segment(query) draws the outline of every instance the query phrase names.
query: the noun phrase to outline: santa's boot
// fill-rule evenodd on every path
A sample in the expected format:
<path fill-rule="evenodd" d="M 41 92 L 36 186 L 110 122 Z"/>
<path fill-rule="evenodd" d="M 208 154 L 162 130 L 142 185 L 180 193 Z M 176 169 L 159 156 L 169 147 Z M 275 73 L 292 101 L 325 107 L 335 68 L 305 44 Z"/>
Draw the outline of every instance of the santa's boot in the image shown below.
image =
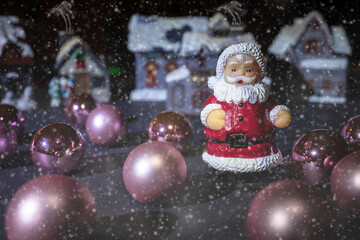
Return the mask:
<path fill-rule="evenodd" d="M 36 108 L 37 104 L 36 103 L 32 98 L 32 88 L 31 86 L 27 86 L 24 90 L 23 94 L 18 100 L 16 106 L 19 110 L 30 110 Z"/>
<path fill-rule="evenodd" d="M 4 98 L 1 101 L 1 103 L 13 105 L 15 105 L 14 94 L 14 92 L 12 91 L 7 91 Z"/>

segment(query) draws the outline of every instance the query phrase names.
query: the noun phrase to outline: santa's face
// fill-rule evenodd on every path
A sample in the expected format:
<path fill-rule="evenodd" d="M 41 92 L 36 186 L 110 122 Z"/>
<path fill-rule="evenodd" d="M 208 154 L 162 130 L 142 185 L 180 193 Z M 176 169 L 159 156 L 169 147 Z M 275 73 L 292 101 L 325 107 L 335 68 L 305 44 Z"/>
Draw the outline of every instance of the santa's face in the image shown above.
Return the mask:
<path fill-rule="evenodd" d="M 236 85 L 252 85 L 258 82 L 261 74 L 261 70 L 256 60 L 253 56 L 246 54 L 241 54 L 234 56 L 230 57 L 226 62 L 224 74 L 225 76 L 225 82 L 229 84 Z"/>

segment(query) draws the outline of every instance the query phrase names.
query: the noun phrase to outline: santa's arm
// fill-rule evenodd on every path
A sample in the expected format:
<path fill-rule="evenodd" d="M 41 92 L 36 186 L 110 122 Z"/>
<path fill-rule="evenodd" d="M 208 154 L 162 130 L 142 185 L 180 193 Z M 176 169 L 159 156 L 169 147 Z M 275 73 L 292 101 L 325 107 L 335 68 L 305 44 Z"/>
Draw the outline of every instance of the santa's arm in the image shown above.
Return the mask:
<path fill-rule="evenodd" d="M 274 126 L 278 127 L 279 128 L 283 128 L 287 127 L 290 124 L 291 120 L 291 115 L 290 110 L 287 106 L 278 104 L 277 102 L 269 97 L 271 99 L 269 99 L 271 103 L 271 110 L 269 114 L 270 120 Z"/>
<path fill-rule="evenodd" d="M 219 130 L 224 127 L 225 123 L 225 112 L 221 109 L 221 105 L 217 102 L 216 98 L 212 95 L 207 101 L 204 108 L 201 112 L 201 122 L 207 127 L 213 130 Z"/>

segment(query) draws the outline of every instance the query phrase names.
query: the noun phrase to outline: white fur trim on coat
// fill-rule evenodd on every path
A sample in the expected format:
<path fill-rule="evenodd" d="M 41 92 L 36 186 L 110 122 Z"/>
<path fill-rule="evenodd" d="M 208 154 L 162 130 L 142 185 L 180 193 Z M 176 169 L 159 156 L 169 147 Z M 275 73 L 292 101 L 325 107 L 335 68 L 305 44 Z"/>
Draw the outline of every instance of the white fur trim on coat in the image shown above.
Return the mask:
<path fill-rule="evenodd" d="M 221 109 L 221 105 L 219 104 L 208 104 L 208 105 L 204 107 L 204 108 L 201 112 L 201 120 L 202 124 L 206 126 L 207 127 L 208 127 L 206 121 L 206 119 L 209 113 L 214 110 L 217 109 Z"/>
<path fill-rule="evenodd" d="M 290 110 L 287 106 L 283 105 L 277 105 L 277 106 L 273 108 L 270 112 L 270 119 L 273 125 L 275 124 L 276 116 L 279 111 L 279 110 L 283 109 L 289 112 L 290 112 Z"/>
<path fill-rule="evenodd" d="M 213 155 L 209 155 L 206 151 L 202 155 L 202 159 L 208 164 L 212 167 L 220 171 L 241 172 L 257 172 L 266 170 L 279 164 L 282 160 L 282 155 L 280 151 L 273 155 L 255 158 L 236 158 L 218 157 Z"/>

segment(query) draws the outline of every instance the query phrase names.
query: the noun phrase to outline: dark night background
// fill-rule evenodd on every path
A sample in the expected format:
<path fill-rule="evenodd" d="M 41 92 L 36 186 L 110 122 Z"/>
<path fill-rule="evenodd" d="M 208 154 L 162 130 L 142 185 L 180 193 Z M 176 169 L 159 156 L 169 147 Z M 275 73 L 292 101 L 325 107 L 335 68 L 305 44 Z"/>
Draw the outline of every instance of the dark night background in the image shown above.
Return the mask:
<path fill-rule="evenodd" d="M 202 125 L 198 116 L 190 118 L 196 130 L 194 148 L 184 155 L 188 166 L 188 189 L 183 195 L 190 194 L 189 201 L 163 209 L 155 205 L 144 205 L 133 200 L 122 184 L 122 166 L 127 155 L 133 147 L 147 140 L 144 123 L 149 123 L 154 114 L 164 110 L 164 104 L 157 105 L 152 103 L 141 105 L 131 104 L 120 101 L 134 86 L 134 55 L 127 50 L 128 21 L 133 14 L 158 15 L 165 17 L 178 16 L 205 16 L 210 17 L 216 12 L 216 8 L 231 1 L 207 0 L 169 0 L 165 1 L 147 0 L 74 0 L 72 9 L 74 13 L 72 20 L 73 31 L 83 39 L 95 54 L 104 58 L 107 67 L 117 67 L 123 70 L 119 75 L 112 75 L 112 100 L 126 113 L 133 118 L 129 126 L 131 132 L 121 145 L 116 148 L 99 147 L 92 143 L 83 129 L 87 148 L 85 170 L 73 173 L 73 177 L 78 178 L 86 184 L 95 196 L 102 216 L 98 221 L 97 238 L 92 239 L 128 239 L 139 231 L 143 231 L 146 240 L 159 224 L 164 227 L 160 234 L 171 239 L 178 239 L 177 233 L 181 233 L 181 239 L 192 239 L 199 234 L 205 239 L 240 239 L 239 234 L 242 230 L 248 206 L 256 193 L 270 182 L 294 177 L 291 167 L 264 173 L 246 175 L 237 177 L 225 175 L 225 179 L 208 172 L 207 166 L 199 160 L 205 144 Z M 273 78 L 272 94 L 293 110 L 293 122 L 286 130 L 278 129 L 276 136 L 277 144 L 283 151 L 284 156 L 288 156 L 296 139 L 306 132 L 318 128 L 326 128 L 338 132 L 349 118 L 360 113 L 359 103 L 360 85 L 360 1 L 288 0 L 245 0 L 239 1 L 248 12 L 242 19 L 246 32 L 252 32 L 268 59 L 268 74 Z M 352 49 L 348 74 L 348 103 L 343 105 L 327 105 L 311 104 L 303 100 L 299 106 L 299 84 L 304 83 L 296 69 L 288 64 L 276 60 L 267 53 L 268 47 L 284 25 L 292 24 L 295 17 L 302 17 L 312 10 L 318 10 L 329 25 L 342 25 L 347 33 Z M 48 83 L 52 77 L 55 58 L 59 48 L 58 35 L 60 30 L 65 30 L 65 23 L 61 17 L 47 16 L 49 10 L 63 1 L 61 0 L 32 0 L 22 1 L 0 0 L 0 15 L 16 15 L 25 29 L 28 41 L 34 51 L 35 63 L 33 70 L 33 82 L 35 86 L 35 97 L 41 107 L 49 107 L 49 98 L 47 94 Z M 0 182 L 0 216 L 4 215 L 7 202 L 19 187 L 40 173 L 31 163 L 28 145 L 23 143 L 30 142 L 32 134 L 22 141 L 21 150 L 17 157 L 23 165 L 19 167 L 1 169 Z M 31 111 L 26 113 L 26 132 L 34 134 L 39 128 L 54 121 L 66 121 L 64 113 L 58 109 L 52 108 L 47 111 L 40 109 L 34 115 Z M 342 225 L 335 239 L 358 239 L 360 214 L 341 214 Z M 0 239 L 4 239 L 3 223 L 5 218 L 0 217 Z M 185 222 L 187 214 L 194 214 L 194 221 L 190 223 Z M 111 238 L 107 231 L 110 227 L 115 233 L 115 237 Z M 198 219 L 207 219 L 202 223 L 194 222 Z M 223 213 L 222 217 L 216 216 L 221 209 Z M 331 197 L 329 186 L 326 194 Z M 238 205 L 239 209 L 228 206 Z M 210 201 L 208 196 L 216 196 Z M 137 118 L 139 112 L 144 114 Z M 122 89 L 121 95 L 117 89 Z"/>
<path fill-rule="evenodd" d="M 112 78 L 113 94 L 112 100 L 116 101 L 122 97 L 116 89 L 121 88 L 127 92 L 134 87 L 134 59 L 132 54 L 126 49 L 128 32 L 127 25 L 131 16 L 136 13 L 147 15 L 154 14 L 167 17 L 176 16 L 206 16 L 211 17 L 219 6 L 229 2 L 216 0 L 197 1 L 172 0 L 166 1 L 147 1 L 143 0 L 123 1 L 105 0 L 99 1 L 92 0 L 88 1 L 72 1 L 74 15 L 72 19 L 72 25 L 74 32 L 80 36 L 98 56 L 104 56 L 107 67 L 119 67 L 123 70 L 121 74 Z M 274 38 L 279 32 L 283 25 L 292 24 L 294 17 L 301 17 L 312 10 L 320 11 L 329 25 L 343 25 L 346 31 L 353 50 L 353 54 L 350 62 L 348 92 L 349 97 L 357 95 L 358 84 L 357 80 L 360 56 L 359 51 L 360 46 L 356 44 L 360 39 L 358 32 L 360 25 L 358 16 L 360 3 L 356 1 L 324 1 L 310 0 L 306 1 L 268 0 L 239 1 L 248 12 L 241 20 L 246 27 L 245 31 L 252 32 L 265 53 Z M 35 64 L 33 72 L 34 84 L 45 91 L 47 84 L 52 76 L 52 68 L 58 48 L 58 32 L 65 29 L 65 24 L 61 17 L 47 16 L 49 10 L 63 1 L 47 1 L 34 0 L 20 1 L 5 1 L 0 4 L 0 15 L 15 15 L 19 17 L 35 54 Z M 274 75 L 281 76 L 282 72 L 269 73 L 274 79 Z"/>

